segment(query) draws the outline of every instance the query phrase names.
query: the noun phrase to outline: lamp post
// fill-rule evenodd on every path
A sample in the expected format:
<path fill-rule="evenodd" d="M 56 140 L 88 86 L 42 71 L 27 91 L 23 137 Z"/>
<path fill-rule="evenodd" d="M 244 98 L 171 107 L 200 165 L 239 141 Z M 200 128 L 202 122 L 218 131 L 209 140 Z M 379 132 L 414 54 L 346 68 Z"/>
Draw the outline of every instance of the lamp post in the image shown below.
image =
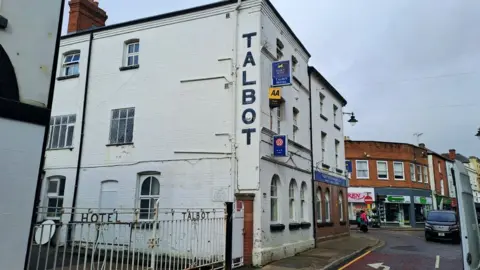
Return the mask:
<path fill-rule="evenodd" d="M 355 117 L 355 116 L 353 112 L 343 112 L 344 115 L 350 115 L 350 119 L 346 122 L 349 122 L 353 127 L 358 121 Z M 480 130 L 479 131 L 480 133 Z"/>
<path fill-rule="evenodd" d="M 480 128 L 479 128 L 475 136 L 479 139 L 480 139 Z"/>

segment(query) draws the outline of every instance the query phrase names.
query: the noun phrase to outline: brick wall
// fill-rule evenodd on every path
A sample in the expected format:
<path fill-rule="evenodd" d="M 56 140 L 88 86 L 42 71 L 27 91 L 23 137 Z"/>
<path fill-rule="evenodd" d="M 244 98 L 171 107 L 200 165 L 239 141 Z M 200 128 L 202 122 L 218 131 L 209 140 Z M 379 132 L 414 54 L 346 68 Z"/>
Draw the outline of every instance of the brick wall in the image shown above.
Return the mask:
<path fill-rule="evenodd" d="M 390 187 L 407 188 L 430 189 L 430 184 L 420 183 L 418 181 L 412 182 L 410 175 L 410 163 L 415 164 L 415 172 L 418 176 L 417 165 L 421 166 L 422 170 L 428 166 L 428 161 L 427 150 L 413 145 L 400 143 L 364 141 L 355 141 L 347 140 L 345 142 L 346 160 L 352 161 L 352 172 L 350 182 L 350 186 L 355 187 Z M 356 160 L 368 160 L 369 175 L 369 179 L 357 179 L 356 170 Z M 377 179 L 377 161 L 387 161 L 388 169 L 388 180 Z M 399 161 L 404 163 L 404 180 L 394 180 L 393 161 Z"/>
<path fill-rule="evenodd" d="M 321 182 L 315 182 L 315 195 L 317 196 L 319 188 L 321 189 L 322 198 L 321 207 L 321 213 L 322 217 L 320 222 L 317 211 L 315 209 L 315 217 L 316 239 L 318 241 L 330 239 L 342 234 L 349 233 L 349 229 L 348 206 L 347 188 L 328 184 Z M 326 221 L 325 192 L 328 189 L 330 193 L 330 198 L 331 216 L 330 223 Z M 340 192 L 342 192 L 343 198 L 343 222 L 340 222 L 340 215 L 339 198 Z"/>
<path fill-rule="evenodd" d="M 443 180 L 444 190 L 444 196 L 449 196 L 448 177 L 446 164 L 445 159 L 442 158 L 436 155 L 432 155 L 433 159 L 433 166 L 434 176 L 435 186 L 435 190 L 437 194 L 441 194 L 441 183 L 440 185 L 441 180 Z M 440 171 L 439 168 L 439 163 L 440 165 Z"/>

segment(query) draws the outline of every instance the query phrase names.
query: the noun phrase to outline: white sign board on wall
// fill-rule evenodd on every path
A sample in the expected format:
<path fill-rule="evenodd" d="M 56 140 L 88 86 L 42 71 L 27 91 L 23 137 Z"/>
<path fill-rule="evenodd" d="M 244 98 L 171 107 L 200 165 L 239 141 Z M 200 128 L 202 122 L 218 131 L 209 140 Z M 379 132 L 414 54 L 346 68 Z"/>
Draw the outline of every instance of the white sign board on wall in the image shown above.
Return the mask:
<path fill-rule="evenodd" d="M 1 269 L 24 269 L 25 258 L 29 249 L 28 241 L 31 234 L 32 214 L 40 189 L 39 176 L 45 141 L 44 136 L 49 124 L 51 97 L 53 93 L 53 81 L 56 69 L 56 55 L 58 51 L 59 38 L 64 1 L 60 0 L 0 0 L 0 129 L 2 133 L 2 139 L 0 143 L 0 198 L 0 237 L 2 244 L 0 255 Z"/>

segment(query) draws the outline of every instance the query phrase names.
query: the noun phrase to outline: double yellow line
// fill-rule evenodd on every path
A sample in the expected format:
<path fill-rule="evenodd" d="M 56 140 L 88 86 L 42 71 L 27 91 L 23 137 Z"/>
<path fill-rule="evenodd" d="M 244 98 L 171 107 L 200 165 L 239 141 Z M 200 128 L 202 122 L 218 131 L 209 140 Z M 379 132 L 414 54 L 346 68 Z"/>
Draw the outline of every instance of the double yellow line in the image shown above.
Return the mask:
<path fill-rule="evenodd" d="M 347 268 L 349 266 L 358 261 L 369 254 L 369 253 L 373 252 L 370 250 L 366 252 L 353 260 L 348 263 L 344 265 L 340 268 L 337 270 L 342 270 Z"/>

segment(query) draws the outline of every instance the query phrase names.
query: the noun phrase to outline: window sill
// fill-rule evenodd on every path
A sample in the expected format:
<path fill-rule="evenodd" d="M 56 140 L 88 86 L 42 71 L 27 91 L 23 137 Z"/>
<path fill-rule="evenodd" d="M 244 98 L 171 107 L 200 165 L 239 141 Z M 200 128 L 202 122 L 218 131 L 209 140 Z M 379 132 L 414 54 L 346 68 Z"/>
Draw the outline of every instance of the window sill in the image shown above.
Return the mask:
<path fill-rule="evenodd" d="M 303 229 L 309 229 L 311 227 L 311 223 L 309 222 L 301 222 L 300 227 Z"/>
<path fill-rule="evenodd" d="M 79 74 L 75 74 L 73 75 L 61 76 L 57 77 L 57 81 L 60 81 L 70 79 L 77 78 L 81 75 Z"/>
<path fill-rule="evenodd" d="M 339 126 L 335 124 L 334 123 L 334 127 L 338 130 L 341 131 L 341 130 L 340 126 Z"/>
<path fill-rule="evenodd" d="M 320 114 L 320 118 L 321 118 L 326 121 L 328 121 L 328 118 L 322 114 Z"/>
<path fill-rule="evenodd" d="M 337 168 L 336 171 L 337 173 L 342 174 L 343 174 L 343 170 Z"/>
<path fill-rule="evenodd" d="M 344 226 L 348 223 L 345 221 L 340 221 L 340 225 L 343 226 Z"/>
<path fill-rule="evenodd" d="M 107 147 L 118 146 L 116 147 L 121 146 L 130 145 L 134 145 L 134 143 L 132 142 L 128 143 L 124 143 L 110 144 L 106 144 Z"/>
<path fill-rule="evenodd" d="M 270 224 L 270 231 L 273 232 L 281 232 L 285 230 L 285 225 L 283 224 Z"/>
<path fill-rule="evenodd" d="M 400 181 L 405 181 L 405 179 L 395 179 L 393 180 Z"/>
<path fill-rule="evenodd" d="M 73 147 L 65 147 L 61 148 L 49 148 L 45 149 L 48 151 L 52 151 L 65 150 L 69 150 L 71 151 L 75 148 Z"/>
<path fill-rule="evenodd" d="M 390 180 L 387 178 L 378 178 L 378 180 L 386 181 Z"/>
<path fill-rule="evenodd" d="M 323 222 L 321 223 L 317 223 L 317 227 L 319 228 L 326 227 L 332 227 L 333 225 L 333 223 L 331 222 Z"/>
<path fill-rule="evenodd" d="M 358 177 L 355 179 L 360 180 L 369 180 L 369 178 L 358 178 Z"/>
<path fill-rule="evenodd" d="M 322 168 L 326 169 L 330 169 L 330 166 L 324 163 L 322 163 Z"/>
<path fill-rule="evenodd" d="M 301 228 L 301 224 L 296 222 L 292 222 L 290 223 L 289 224 L 289 229 L 290 231 L 295 230 L 299 230 Z"/>
<path fill-rule="evenodd" d="M 133 65 L 131 66 L 124 66 L 119 68 L 120 71 L 125 71 L 129 70 L 138 69 L 139 67 L 139 65 Z"/>

